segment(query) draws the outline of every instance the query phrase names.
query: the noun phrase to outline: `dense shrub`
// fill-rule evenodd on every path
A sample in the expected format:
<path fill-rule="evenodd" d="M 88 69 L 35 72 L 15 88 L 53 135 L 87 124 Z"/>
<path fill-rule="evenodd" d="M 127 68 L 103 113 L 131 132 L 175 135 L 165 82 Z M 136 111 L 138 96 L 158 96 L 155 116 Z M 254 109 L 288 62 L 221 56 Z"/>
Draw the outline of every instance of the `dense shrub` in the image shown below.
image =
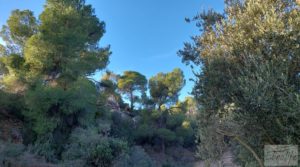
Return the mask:
<path fill-rule="evenodd" d="M 32 147 L 32 151 L 40 156 L 44 157 L 47 161 L 56 162 L 58 162 L 59 156 L 58 158 L 58 154 L 62 151 L 62 145 L 58 145 L 54 140 L 53 136 L 50 132 L 49 134 L 39 137 L 35 142 Z M 58 148 L 59 147 L 61 148 Z"/>
<path fill-rule="evenodd" d="M 175 133 L 168 129 L 163 128 L 159 128 L 159 130 L 158 128 L 156 132 L 155 132 L 157 136 L 161 139 L 166 141 L 167 142 L 172 142 L 176 140 L 176 136 Z"/>
<path fill-rule="evenodd" d="M 114 137 L 122 138 L 123 139 L 132 144 L 134 139 L 134 124 L 131 118 L 132 117 L 127 116 L 127 115 L 120 112 L 113 112 L 112 115 L 112 119 L 113 123 L 111 128 L 111 132 Z"/>
<path fill-rule="evenodd" d="M 66 166 L 92 166 L 107 167 L 111 165 L 113 160 L 118 156 L 122 154 L 127 148 L 127 143 L 121 140 L 102 135 L 98 128 L 90 128 L 86 129 L 78 128 L 73 131 L 69 140 L 69 143 L 66 147 L 66 151 L 63 152 L 62 156 L 63 162 L 64 160 Z"/>
<path fill-rule="evenodd" d="M 182 108 L 176 107 L 176 110 L 166 109 L 160 112 L 156 110 L 150 111 L 145 111 L 145 110 L 140 113 L 141 118 L 133 134 L 134 134 L 135 141 L 139 144 L 146 144 L 157 145 L 162 143 L 163 141 L 167 146 L 174 145 L 178 144 L 183 145 L 186 147 L 193 147 L 195 144 L 195 129 L 197 128 L 196 121 L 186 114 L 186 109 Z"/>
<path fill-rule="evenodd" d="M 194 129 L 193 129 L 189 127 L 185 127 L 179 126 L 181 127 L 177 127 L 175 131 L 177 138 L 178 139 L 176 139 L 178 143 L 182 144 L 183 146 L 190 147 L 194 146 L 195 142 L 195 134 Z"/>
<path fill-rule="evenodd" d="M 23 145 L 21 144 L 17 144 L 6 142 L 4 142 L 0 141 L 0 166 L 3 167 L 30 167 L 34 166 L 41 167 L 56 167 L 55 165 L 47 163 L 43 157 L 40 157 L 35 154 L 33 154 L 31 148 L 27 148 Z"/>
<path fill-rule="evenodd" d="M 151 126 L 145 123 L 140 125 L 139 125 L 135 131 L 134 132 L 135 141 L 138 143 L 142 144 L 145 143 L 151 143 L 151 139 L 153 138 L 154 134 L 154 128 Z"/>
<path fill-rule="evenodd" d="M 154 167 L 154 163 L 153 161 L 141 146 L 135 146 L 131 148 L 127 154 L 124 154 L 118 158 L 115 162 L 113 166 L 116 167 Z"/>
<path fill-rule="evenodd" d="M 22 96 L 20 95 L 12 94 L 2 91 L 0 87 L 0 118 L 2 117 L 6 117 L 10 115 L 11 116 L 15 116 L 19 118 L 22 118 L 22 113 L 21 115 L 22 109 L 23 111 L 25 107 L 24 104 L 24 100 Z M 1 84 L 0 86 L 1 88 Z"/>

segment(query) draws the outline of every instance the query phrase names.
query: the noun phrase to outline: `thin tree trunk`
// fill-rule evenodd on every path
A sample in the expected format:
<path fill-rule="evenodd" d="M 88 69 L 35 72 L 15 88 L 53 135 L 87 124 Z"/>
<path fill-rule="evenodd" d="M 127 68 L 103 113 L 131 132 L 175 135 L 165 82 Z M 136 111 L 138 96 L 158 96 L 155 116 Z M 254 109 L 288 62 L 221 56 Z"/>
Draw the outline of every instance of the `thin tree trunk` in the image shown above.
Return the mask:
<path fill-rule="evenodd" d="M 131 91 L 130 94 L 130 108 L 132 112 L 134 108 L 134 102 L 133 91 Z"/>
<path fill-rule="evenodd" d="M 165 141 L 166 140 L 162 139 L 161 148 L 162 152 L 165 153 Z"/>
<path fill-rule="evenodd" d="M 260 167 L 264 167 L 263 161 L 262 161 L 254 150 L 255 149 L 250 148 L 252 147 L 250 146 L 238 136 L 229 132 L 228 132 L 218 129 L 217 132 L 223 135 L 234 137 L 235 141 L 236 140 L 249 151 L 250 151 L 258 163 Z"/>
<path fill-rule="evenodd" d="M 159 103 L 158 110 L 159 113 L 161 114 L 159 120 L 159 128 L 165 128 L 164 117 L 164 116 L 161 110 L 161 105 L 163 104 Z M 161 138 L 161 150 L 164 154 L 165 152 L 165 139 Z"/>
<path fill-rule="evenodd" d="M 259 163 L 260 167 L 264 167 L 264 165 L 262 161 L 256 153 L 247 143 L 242 140 L 237 136 L 234 138 L 242 145 L 251 152 L 257 161 Z"/>

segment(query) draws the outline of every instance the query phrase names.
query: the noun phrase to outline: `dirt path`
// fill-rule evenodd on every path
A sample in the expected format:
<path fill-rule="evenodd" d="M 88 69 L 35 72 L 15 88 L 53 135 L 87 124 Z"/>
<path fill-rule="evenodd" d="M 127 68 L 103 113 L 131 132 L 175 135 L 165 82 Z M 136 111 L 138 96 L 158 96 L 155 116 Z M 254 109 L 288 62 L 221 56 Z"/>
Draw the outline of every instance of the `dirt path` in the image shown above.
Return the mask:
<path fill-rule="evenodd" d="M 227 150 L 229 151 L 224 152 L 223 156 L 222 156 L 220 161 L 218 162 L 213 162 L 211 165 L 210 163 L 210 167 L 240 167 L 236 165 L 235 165 L 233 161 L 234 161 L 233 155 L 231 151 Z M 194 164 L 194 167 L 205 167 L 205 162 L 201 161 L 199 161 Z"/>

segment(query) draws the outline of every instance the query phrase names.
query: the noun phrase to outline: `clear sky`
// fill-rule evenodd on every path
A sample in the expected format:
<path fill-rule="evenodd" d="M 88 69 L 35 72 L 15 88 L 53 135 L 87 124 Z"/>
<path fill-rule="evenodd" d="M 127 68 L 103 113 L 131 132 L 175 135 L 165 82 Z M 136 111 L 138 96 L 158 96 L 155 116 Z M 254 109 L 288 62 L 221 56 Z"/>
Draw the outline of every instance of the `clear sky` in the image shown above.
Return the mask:
<path fill-rule="evenodd" d="M 87 0 L 87 3 L 92 4 L 95 9 L 97 16 L 106 23 L 106 33 L 100 43 L 103 46 L 110 44 L 112 53 L 109 66 L 107 68 L 112 71 L 120 74 L 126 70 L 133 70 L 138 71 L 149 78 L 160 72 L 168 72 L 177 67 L 181 68 L 184 72 L 187 82 L 181 93 L 181 99 L 185 97 L 192 89 L 193 83 L 188 79 L 194 77 L 190 69 L 181 63 L 181 59 L 177 56 L 176 52 L 183 47 L 183 42 L 190 41 L 190 37 L 199 33 L 194 24 L 184 22 L 184 18 L 194 16 L 200 11 L 212 8 L 218 11 L 222 11 L 224 7 L 223 0 Z M 44 0 L 0 0 L 0 25 L 5 24 L 8 17 L 13 9 L 31 9 L 37 17 L 43 9 Z M 99 78 L 100 73 L 95 77 Z"/>

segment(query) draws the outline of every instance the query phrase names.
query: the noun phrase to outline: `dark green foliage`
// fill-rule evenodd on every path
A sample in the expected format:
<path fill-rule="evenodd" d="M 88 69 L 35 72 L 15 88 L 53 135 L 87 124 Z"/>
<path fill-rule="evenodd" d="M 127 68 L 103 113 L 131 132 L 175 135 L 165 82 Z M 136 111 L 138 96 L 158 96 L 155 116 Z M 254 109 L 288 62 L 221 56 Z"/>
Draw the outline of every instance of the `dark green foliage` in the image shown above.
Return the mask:
<path fill-rule="evenodd" d="M 37 22 L 34 16 L 32 11 L 26 10 L 22 11 L 18 10 L 14 10 L 11 15 L 11 16 L 8 21 L 7 20 L 8 25 L 12 40 L 13 40 L 17 43 L 21 44 L 25 42 L 25 40 L 32 36 L 33 35 L 37 32 Z"/>
<path fill-rule="evenodd" d="M 173 142 L 176 138 L 176 137 L 175 133 L 170 130 L 163 128 L 159 128 L 161 129 L 157 129 L 156 132 L 157 137 L 158 137 L 162 140 L 166 141 L 167 142 Z"/>
<path fill-rule="evenodd" d="M 0 141 L 0 166 L 3 167 L 14 167 L 19 166 L 23 167 L 42 166 L 50 166 L 57 167 L 53 164 L 48 164 L 44 159 L 44 158 L 38 156 L 32 153 L 31 148 L 26 148 L 26 146 L 21 144 L 17 144 L 6 142 Z"/>
<path fill-rule="evenodd" d="M 18 115 L 21 120 L 24 121 L 24 143 L 33 145 L 32 151 L 52 162 L 59 162 L 68 140 L 73 131 L 77 127 L 86 128 L 95 125 L 97 117 L 104 117 L 106 112 L 105 103 L 106 99 L 102 99 L 102 95 L 98 94 L 96 87 L 87 77 L 96 71 L 102 69 L 107 65 L 110 52 L 108 48 L 99 48 L 98 43 L 105 31 L 104 24 L 95 16 L 93 8 L 89 5 L 85 5 L 85 1 L 68 0 L 58 1 L 48 0 L 43 11 L 38 20 L 36 19 L 31 11 L 27 10 L 22 11 L 18 10 L 13 11 L 11 16 L 1 31 L 1 36 L 6 43 L 5 47 L 1 45 L 1 59 L 0 57 L 1 71 L 1 89 L 0 99 L 4 98 L 0 103 L 4 103 L 0 107 L 1 115 L 8 114 Z M 95 154 L 101 154 L 98 152 L 108 147 L 118 147 L 118 142 L 114 143 L 114 139 L 111 139 L 108 145 L 99 146 L 99 150 L 95 150 Z M 109 157 L 106 163 L 112 160 Z"/>
<path fill-rule="evenodd" d="M 22 118 L 22 114 L 19 112 L 25 108 L 24 104 L 24 100 L 22 96 L 8 93 L 1 90 L 0 91 L 0 118 L 3 117 L 15 116 L 19 118 Z"/>
<path fill-rule="evenodd" d="M 19 10 L 16 10 L 12 11 L 11 15 L 7 21 L 7 25 L 4 25 L 0 33 L 0 36 L 6 44 L 5 55 L 13 53 L 22 53 L 26 42 L 31 36 L 37 33 L 37 21 L 33 14 L 33 12 L 28 10 L 22 10 L 24 11 Z"/>
<path fill-rule="evenodd" d="M 65 162 L 66 166 L 93 166 L 106 167 L 111 166 L 113 160 L 127 150 L 127 143 L 121 140 L 101 135 L 101 128 L 92 128 L 84 129 L 78 128 L 73 131 L 69 140 L 69 144 L 66 146 L 66 150 L 62 154 L 62 158 Z"/>
<path fill-rule="evenodd" d="M 33 128 L 36 133 L 41 135 L 52 131 L 59 126 L 63 124 L 70 127 L 79 125 L 84 126 L 93 122 L 90 122 L 95 118 L 96 106 L 96 102 L 97 98 L 95 86 L 89 81 L 85 79 L 82 79 L 72 84 L 72 87 L 66 91 L 66 90 L 60 88 L 41 86 L 37 87 L 33 90 L 28 92 L 26 96 L 26 102 L 28 106 L 28 111 L 25 111 L 24 114 L 28 119 L 32 120 Z"/>
<path fill-rule="evenodd" d="M 167 73 L 159 73 L 155 76 L 151 78 L 150 78 L 149 82 L 150 94 L 152 98 L 155 102 L 156 103 L 158 108 L 159 108 L 164 104 L 168 102 L 176 102 L 179 95 L 179 91 L 181 90 L 185 83 L 183 72 L 178 68 L 177 68 L 172 71 L 173 72 Z"/>
<path fill-rule="evenodd" d="M 134 131 L 135 141 L 140 144 L 147 144 L 158 145 L 163 141 L 167 146 L 178 145 L 176 144 L 182 145 L 186 147 L 193 147 L 195 143 L 195 131 L 197 128 L 195 120 L 188 118 L 191 117 L 187 113 L 187 108 L 183 107 L 187 101 L 180 103 L 179 102 L 176 106 L 172 106 L 168 111 L 162 111 L 160 112 L 156 110 L 152 111 L 148 111 L 146 110 L 142 111 L 140 123 L 139 123 Z M 161 124 L 161 118 L 163 118 L 163 122 Z M 195 117 L 196 115 L 192 116 Z M 160 126 L 163 125 L 164 127 Z"/>
<path fill-rule="evenodd" d="M 177 127 L 175 131 L 177 138 L 178 143 L 179 143 L 185 147 L 194 147 L 195 143 L 195 132 L 196 128 L 189 127 L 185 127 L 179 126 L 181 127 Z"/>
<path fill-rule="evenodd" d="M 147 81 L 146 77 L 138 72 L 132 71 L 125 71 L 123 75 L 118 78 L 118 84 L 117 82 L 118 89 L 126 95 L 130 101 L 130 108 L 132 112 L 134 108 L 134 104 L 137 100 L 137 99 L 142 97 L 145 93 L 147 85 Z"/>
<path fill-rule="evenodd" d="M 19 55 L 15 54 L 11 54 L 10 56 L 3 58 L 2 57 L 2 62 L 8 67 L 10 67 L 9 71 L 10 70 L 21 70 L 23 65 L 25 61 L 24 58 Z"/>
<path fill-rule="evenodd" d="M 48 161 L 52 162 L 57 163 L 59 158 L 58 155 L 59 154 L 61 153 L 62 149 L 62 144 L 57 142 L 62 142 L 66 140 L 66 136 L 62 139 L 55 140 L 54 135 L 50 133 L 49 133 L 42 136 L 37 136 L 37 138 L 34 143 L 32 147 L 32 152 L 36 153 L 37 155 L 41 156 L 47 160 Z"/>
<path fill-rule="evenodd" d="M 25 146 L 21 144 L 4 143 L 3 141 L 0 141 L 1 145 L 0 150 L 0 163 L 4 161 L 6 157 L 7 158 L 11 158 L 19 156 L 25 151 Z"/>
<path fill-rule="evenodd" d="M 145 76 L 136 71 L 126 71 L 120 76 L 108 71 L 102 78 L 100 82 L 95 81 L 90 77 L 97 71 L 104 69 L 108 65 L 110 52 L 109 47 L 101 48 L 99 42 L 105 32 L 105 24 L 97 18 L 91 5 L 86 5 L 85 0 L 47 0 L 44 9 L 37 19 L 30 10 L 14 10 L 7 21 L 7 25 L 3 26 L 0 35 L 6 45 L 0 45 L 0 119 L 8 122 L 12 120 L 18 123 L 20 131 L 23 133 L 17 142 L 24 142 L 20 144 L 14 144 L 8 143 L 6 147 L 2 149 L 3 143 L 0 143 L 0 167 L 5 160 L 5 166 L 48 166 L 45 162 L 54 163 L 58 166 L 99 167 L 119 166 L 154 167 L 153 161 L 142 147 L 148 145 L 156 147 L 163 146 L 163 153 L 166 147 L 180 145 L 187 147 L 193 147 L 194 131 L 196 127 L 193 118 L 195 112 L 190 112 L 193 100 L 178 101 L 179 93 L 185 83 L 183 71 L 178 68 L 169 73 L 160 73 L 150 79 L 150 98 L 147 94 L 147 80 Z M 130 110 L 123 100 L 124 96 L 130 100 Z M 140 109 L 134 107 L 138 102 Z M 134 146 L 139 143 L 141 146 Z"/>
<path fill-rule="evenodd" d="M 150 125 L 149 126 L 149 122 L 145 122 L 145 123 L 139 125 L 135 131 L 134 134 L 135 140 L 136 142 L 141 144 L 152 143 L 152 140 L 154 136 L 154 127 Z"/>
<path fill-rule="evenodd" d="M 34 76 L 39 75 L 55 76 L 58 75 L 57 81 L 59 85 L 65 88 L 71 82 L 76 81 L 77 78 L 82 76 L 91 74 L 97 70 L 104 68 L 107 65 L 109 53 L 108 48 L 99 48 L 97 45 L 104 32 L 104 23 L 100 21 L 94 14 L 94 12 L 90 5 L 85 5 L 84 1 L 80 2 L 60 1 L 48 1 L 44 11 L 40 16 L 40 22 L 39 29 L 40 33 L 31 37 L 26 44 L 25 55 L 26 63 L 31 67 L 30 74 Z"/>
<path fill-rule="evenodd" d="M 142 147 L 138 146 L 131 147 L 128 153 L 121 156 L 120 156 L 114 164 L 113 166 L 116 167 L 154 167 L 154 165 L 153 161 L 145 151 Z"/>
<path fill-rule="evenodd" d="M 111 132 L 112 136 L 114 136 L 118 138 L 120 138 L 126 141 L 131 144 L 133 143 L 134 137 L 134 123 L 131 118 L 130 116 L 124 115 L 128 117 L 126 117 L 120 113 L 115 112 L 113 113 L 112 114 L 112 121 L 113 123 L 111 129 L 112 130 Z"/>

